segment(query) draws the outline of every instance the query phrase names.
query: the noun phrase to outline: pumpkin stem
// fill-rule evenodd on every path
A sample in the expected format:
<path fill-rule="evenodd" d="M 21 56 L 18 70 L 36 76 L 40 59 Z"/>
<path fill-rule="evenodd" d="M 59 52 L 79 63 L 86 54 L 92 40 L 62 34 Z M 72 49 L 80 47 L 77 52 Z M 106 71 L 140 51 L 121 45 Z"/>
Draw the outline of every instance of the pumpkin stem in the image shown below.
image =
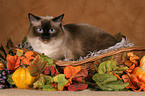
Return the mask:
<path fill-rule="evenodd" d="M 27 68 L 27 65 L 23 63 L 22 62 L 21 68 Z"/>

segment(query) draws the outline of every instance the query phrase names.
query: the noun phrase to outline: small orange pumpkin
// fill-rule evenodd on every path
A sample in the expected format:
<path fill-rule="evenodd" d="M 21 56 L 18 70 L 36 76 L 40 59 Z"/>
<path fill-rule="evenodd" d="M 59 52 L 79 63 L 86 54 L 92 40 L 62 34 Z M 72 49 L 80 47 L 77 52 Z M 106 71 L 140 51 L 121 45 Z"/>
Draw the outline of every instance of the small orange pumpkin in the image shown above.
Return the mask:
<path fill-rule="evenodd" d="M 25 67 L 18 67 L 20 68 L 16 69 L 12 76 L 12 78 L 16 86 L 21 89 L 27 89 L 31 88 L 34 82 L 36 82 L 36 81 L 39 77 L 39 75 L 35 77 L 33 77 L 31 76 L 29 71 L 28 70 L 28 66 L 27 68 Z"/>
<path fill-rule="evenodd" d="M 137 76 L 141 81 L 145 83 L 145 56 L 143 56 L 140 61 L 140 66 L 135 68 L 132 73 L 133 74 Z"/>

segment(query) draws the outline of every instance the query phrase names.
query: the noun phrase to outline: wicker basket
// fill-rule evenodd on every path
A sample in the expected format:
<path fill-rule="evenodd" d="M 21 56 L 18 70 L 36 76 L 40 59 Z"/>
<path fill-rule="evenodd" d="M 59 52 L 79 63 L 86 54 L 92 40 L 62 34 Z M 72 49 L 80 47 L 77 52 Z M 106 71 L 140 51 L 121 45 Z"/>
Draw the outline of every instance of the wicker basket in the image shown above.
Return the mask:
<path fill-rule="evenodd" d="M 133 52 L 133 53 L 141 58 L 141 57 L 145 55 L 145 47 L 137 46 L 133 46 L 135 47 L 124 48 L 118 49 L 120 50 L 111 51 L 101 55 L 87 59 L 80 61 L 68 61 L 54 60 L 54 63 L 59 67 L 64 67 L 68 65 L 77 66 L 79 65 L 88 69 L 93 70 L 94 68 L 94 64 L 99 64 L 99 63 L 104 61 L 109 60 L 112 58 L 116 60 L 118 64 L 118 65 L 122 65 L 124 62 L 125 60 L 123 59 L 128 57 L 126 56 L 124 57 L 123 55 L 129 52 Z M 16 49 L 17 49 L 19 48 L 14 48 L 10 50 L 11 52 L 16 53 Z M 29 50 L 26 49 L 21 49 L 25 52 Z M 34 51 L 34 52 L 37 56 L 39 53 L 38 53 Z"/>
<path fill-rule="evenodd" d="M 101 64 L 99 63 L 107 60 L 110 60 L 112 58 L 116 60 L 119 66 L 124 66 L 125 59 L 129 58 L 128 57 L 126 54 L 126 53 L 131 52 L 132 52 L 140 58 L 145 55 L 145 47 L 134 46 L 136 47 L 122 48 L 118 50 L 112 51 L 111 51 L 101 55 L 87 59 L 80 61 L 68 61 L 54 60 L 54 62 L 57 66 L 62 67 L 64 67 L 68 65 L 77 66 L 79 65 L 82 66 L 83 69 L 84 67 L 88 69 L 89 70 L 95 70 L 96 67 L 99 67 L 97 65 Z"/>

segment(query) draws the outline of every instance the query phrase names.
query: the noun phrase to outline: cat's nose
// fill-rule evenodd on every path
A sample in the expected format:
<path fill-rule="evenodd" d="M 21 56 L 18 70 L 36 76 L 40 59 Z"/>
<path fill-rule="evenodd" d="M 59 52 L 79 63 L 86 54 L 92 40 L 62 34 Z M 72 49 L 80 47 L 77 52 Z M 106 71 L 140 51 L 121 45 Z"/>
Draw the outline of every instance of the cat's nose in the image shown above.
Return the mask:
<path fill-rule="evenodd" d="M 47 40 L 51 39 L 50 38 L 49 36 L 43 36 L 42 39 Z"/>

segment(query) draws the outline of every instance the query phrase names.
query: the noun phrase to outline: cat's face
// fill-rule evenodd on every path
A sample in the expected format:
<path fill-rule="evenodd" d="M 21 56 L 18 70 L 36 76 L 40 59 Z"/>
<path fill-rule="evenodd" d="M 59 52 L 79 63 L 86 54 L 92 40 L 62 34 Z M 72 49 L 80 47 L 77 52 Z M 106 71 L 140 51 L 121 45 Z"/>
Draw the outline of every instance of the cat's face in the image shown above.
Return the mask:
<path fill-rule="evenodd" d="M 47 16 L 46 17 L 42 16 L 35 16 L 29 13 L 28 15 L 30 22 L 30 27 L 28 35 L 30 38 L 36 38 L 42 41 L 43 42 L 47 43 L 51 40 L 55 38 L 56 39 L 61 37 L 62 36 L 63 36 L 62 26 L 62 22 L 61 24 L 64 14 L 61 15 L 57 17 L 53 17 Z"/>

